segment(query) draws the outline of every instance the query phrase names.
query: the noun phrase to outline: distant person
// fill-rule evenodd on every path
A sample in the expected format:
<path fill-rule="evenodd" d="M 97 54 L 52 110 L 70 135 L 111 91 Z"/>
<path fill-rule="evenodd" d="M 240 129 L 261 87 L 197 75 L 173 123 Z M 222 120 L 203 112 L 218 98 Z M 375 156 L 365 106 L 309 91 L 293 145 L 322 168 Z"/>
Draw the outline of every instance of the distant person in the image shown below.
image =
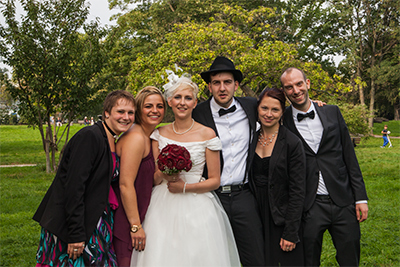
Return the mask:
<path fill-rule="evenodd" d="M 383 130 L 381 132 L 383 140 L 384 141 L 382 146 L 380 147 L 382 148 L 387 147 L 385 146 L 389 143 L 388 138 L 388 134 L 391 132 L 387 130 L 389 128 L 387 127 L 389 126 L 385 125 Z"/>
<path fill-rule="evenodd" d="M 33 218 L 41 224 L 41 234 L 36 258 L 38 267 L 59 266 L 119 266 L 112 245 L 112 235 L 114 220 L 113 211 L 118 205 L 115 194 L 111 187 L 112 180 L 116 179 L 119 173 L 119 159 L 116 153 L 115 136 L 128 130 L 134 122 L 135 106 L 134 97 L 128 92 L 120 90 L 109 93 L 104 102 L 103 114 L 105 118 L 103 122 L 98 122 L 92 126 L 83 128 L 73 136 L 67 145 L 54 180 L 43 199 Z"/>
<path fill-rule="evenodd" d="M 94 125 L 95 121 L 94 123 L 94 118 L 92 117 L 91 116 L 90 125 Z"/>
<path fill-rule="evenodd" d="M 361 172 L 347 126 L 338 107 L 334 105 L 327 105 L 320 107 L 310 101 L 308 92 L 311 83 L 302 70 L 292 67 L 285 70 L 280 78 L 285 94 L 292 104 L 284 113 L 284 125 L 302 140 L 306 156 L 306 170 L 307 170 L 305 203 L 303 217 L 303 231 L 305 266 L 319 266 L 324 232 L 328 230 L 335 245 L 337 262 L 341 266 L 358 266 L 360 261 L 360 240 L 361 236 L 359 223 L 365 221 L 368 216 L 367 193 Z"/>
<path fill-rule="evenodd" d="M 86 125 L 84 126 L 89 125 L 89 121 L 87 117 L 85 115 L 84 120 L 84 125 Z"/>
<path fill-rule="evenodd" d="M 58 127 L 62 126 L 62 123 L 60 117 L 57 117 L 56 122 L 56 126 L 60 126 Z"/>

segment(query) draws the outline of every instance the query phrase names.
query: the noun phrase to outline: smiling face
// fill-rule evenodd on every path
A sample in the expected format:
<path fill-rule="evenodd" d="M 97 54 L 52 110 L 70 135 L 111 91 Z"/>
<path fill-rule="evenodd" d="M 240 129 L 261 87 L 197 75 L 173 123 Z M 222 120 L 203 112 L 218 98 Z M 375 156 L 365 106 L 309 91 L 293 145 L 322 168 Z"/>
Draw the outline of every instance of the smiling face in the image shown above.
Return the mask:
<path fill-rule="evenodd" d="M 309 99 L 308 89 L 310 88 L 310 79 L 304 79 L 303 74 L 298 69 L 293 69 L 284 73 L 281 77 L 281 82 L 285 93 L 295 108 L 302 111 L 307 111 L 311 103 Z"/>
<path fill-rule="evenodd" d="M 234 75 L 229 72 L 221 72 L 214 75 L 210 75 L 210 82 L 208 85 L 210 92 L 213 96 L 217 104 L 225 108 L 228 108 L 232 102 L 235 91 L 238 90 L 239 82 L 234 80 Z"/>
<path fill-rule="evenodd" d="M 110 112 L 105 111 L 105 121 L 110 128 L 118 135 L 126 131 L 130 128 L 133 123 L 135 119 L 135 108 L 133 102 L 127 100 L 121 97 L 117 102 L 115 106 L 112 107 Z"/>
<path fill-rule="evenodd" d="M 194 89 L 189 88 L 183 84 L 182 89 L 178 88 L 175 92 L 168 100 L 168 104 L 172 109 L 176 117 L 184 118 L 189 116 L 191 117 L 193 109 L 195 108 L 197 104 L 197 100 L 194 95 L 193 90 Z"/>
<path fill-rule="evenodd" d="M 144 99 L 143 106 L 140 113 L 141 113 L 141 124 L 148 124 L 153 126 L 157 126 L 162 121 L 165 112 L 164 101 L 161 95 L 157 94 L 152 94 L 150 95 L 149 95 Z"/>
<path fill-rule="evenodd" d="M 282 106 L 280 101 L 272 97 L 266 96 L 260 101 L 260 102 L 258 106 L 258 116 L 259 120 L 263 127 L 271 128 L 279 126 L 279 122 L 283 114 Z"/>

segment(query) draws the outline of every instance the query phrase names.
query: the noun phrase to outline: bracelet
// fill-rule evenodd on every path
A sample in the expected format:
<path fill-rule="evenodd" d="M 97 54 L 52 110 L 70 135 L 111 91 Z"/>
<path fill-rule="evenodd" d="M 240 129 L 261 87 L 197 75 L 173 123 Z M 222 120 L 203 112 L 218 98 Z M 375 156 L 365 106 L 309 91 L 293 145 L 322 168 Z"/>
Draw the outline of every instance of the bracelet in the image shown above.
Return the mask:
<path fill-rule="evenodd" d="M 185 182 L 183 189 L 183 194 L 185 194 L 187 182 Z"/>

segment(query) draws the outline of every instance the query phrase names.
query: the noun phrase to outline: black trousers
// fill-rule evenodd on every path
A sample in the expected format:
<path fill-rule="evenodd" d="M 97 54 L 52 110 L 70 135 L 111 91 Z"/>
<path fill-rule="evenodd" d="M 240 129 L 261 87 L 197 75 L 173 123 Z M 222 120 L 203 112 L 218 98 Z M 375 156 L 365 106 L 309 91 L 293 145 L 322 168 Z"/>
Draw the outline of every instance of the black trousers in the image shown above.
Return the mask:
<path fill-rule="evenodd" d="M 256 200 L 250 189 L 244 189 L 240 191 L 229 193 L 217 193 L 218 196 L 229 218 L 233 231 L 240 258 L 241 264 L 244 266 L 265 266 L 264 255 L 264 245 L 262 223 L 260 217 Z"/>
<path fill-rule="evenodd" d="M 356 217 L 355 204 L 344 207 L 340 207 L 334 204 L 328 196 L 324 196 L 316 199 L 311 209 L 304 214 L 303 219 L 303 234 L 305 258 L 305 266 L 320 266 L 320 260 L 323 236 L 324 233 L 327 229 L 331 235 L 336 251 L 336 260 L 340 266 L 359 266 L 360 254 L 360 239 L 361 235 L 360 230 L 359 223 Z"/>

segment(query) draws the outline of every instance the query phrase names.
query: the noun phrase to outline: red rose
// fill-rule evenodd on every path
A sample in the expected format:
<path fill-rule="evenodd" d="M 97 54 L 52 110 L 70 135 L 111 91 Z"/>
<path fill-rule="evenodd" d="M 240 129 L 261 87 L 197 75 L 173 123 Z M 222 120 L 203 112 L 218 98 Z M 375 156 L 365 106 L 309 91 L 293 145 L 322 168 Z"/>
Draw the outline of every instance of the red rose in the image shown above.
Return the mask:
<path fill-rule="evenodd" d="M 175 158 L 179 156 L 181 153 L 181 148 L 183 148 L 177 145 L 174 144 L 170 146 L 170 150 L 169 151 L 171 154 L 171 156 L 175 157 Z"/>
<path fill-rule="evenodd" d="M 180 171 L 184 169 L 186 166 L 187 165 L 186 160 L 183 156 L 178 156 L 176 162 L 176 169 Z"/>
<path fill-rule="evenodd" d="M 174 168 L 176 164 L 176 160 L 172 157 L 168 157 L 166 160 L 166 166 L 168 169 L 172 169 Z"/>
<path fill-rule="evenodd" d="M 187 172 L 190 171 L 191 167 L 192 169 L 192 161 L 189 159 L 185 168 L 185 172 L 186 170 Z"/>
<path fill-rule="evenodd" d="M 183 157 L 187 160 L 191 159 L 190 158 L 190 153 L 186 150 L 184 150 L 182 156 L 183 154 Z"/>
<path fill-rule="evenodd" d="M 158 160 L 157 163 L 158 167 L 160 171 L 165 171 L 165 164 L 163 164 L 161 160 Z"/>

